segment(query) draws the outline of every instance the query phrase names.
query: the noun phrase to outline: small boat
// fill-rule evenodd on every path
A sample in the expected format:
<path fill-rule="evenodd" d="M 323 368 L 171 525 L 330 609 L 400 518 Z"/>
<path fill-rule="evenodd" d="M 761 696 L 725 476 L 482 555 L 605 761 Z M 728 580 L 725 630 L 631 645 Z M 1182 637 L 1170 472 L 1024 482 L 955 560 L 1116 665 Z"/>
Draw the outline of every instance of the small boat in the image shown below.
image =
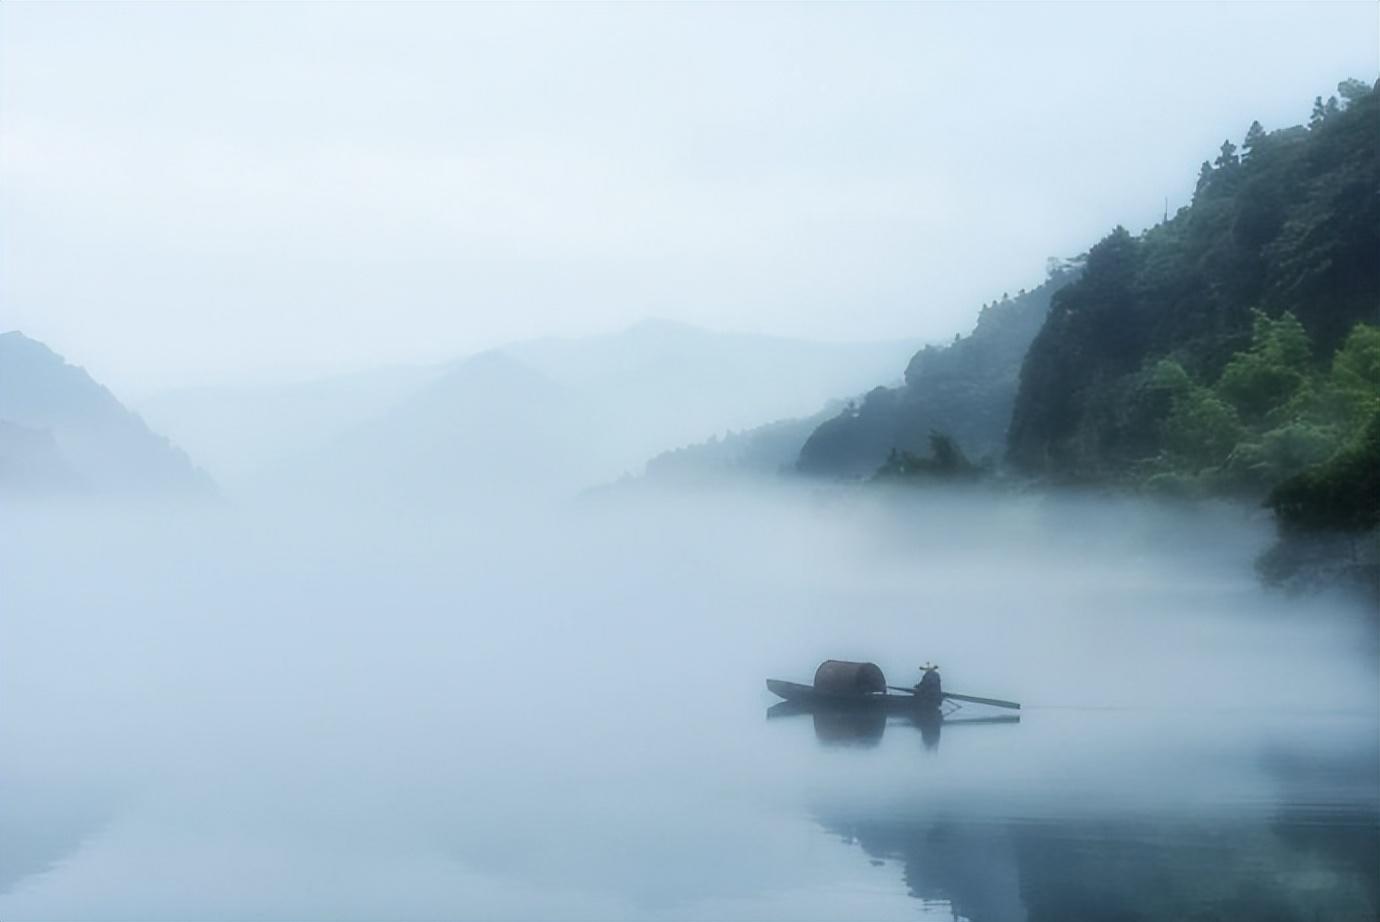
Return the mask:
<path fill-rule="evenodd" d="M 824 691 L 809 685 L 774 679 L 766 679 L 767 689 L 790 703 L 804 705 L 824 705 L 853 708 L 879 708 L 895 711 L 937 710 L 936 706 L 921 707 L 921 702 L 912 694 L 892 694 L 885 692 L 838 692 Z"/>
<path fill-rule="evenodd" d="M 817 668 L 813 684 L 809 685 L 775 679 L 766 679 L 768 690 L 791 703 L 807 706 L 856 707 L 875 708 L 912 713 L 933 711 L 938 712 L 945 701 L 965 702 L 1018 710 L 1021 704 L 1011 701 L 965 695 L 943 691 L 937 666 L 930 665 L 922 667 L 922 679 L 915 687 L 888 686 L 881 670 L 875 663 L 826 660 Z"/>

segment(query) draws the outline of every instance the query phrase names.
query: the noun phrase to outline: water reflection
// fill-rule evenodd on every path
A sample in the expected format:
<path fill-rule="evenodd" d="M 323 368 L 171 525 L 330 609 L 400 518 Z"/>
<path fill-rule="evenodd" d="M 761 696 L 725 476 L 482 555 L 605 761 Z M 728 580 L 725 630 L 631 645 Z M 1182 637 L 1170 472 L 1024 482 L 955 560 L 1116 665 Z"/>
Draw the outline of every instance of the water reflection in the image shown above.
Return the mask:
<path fill-rule="evenodd" d="M 1051 524 L 1014 501 L 908 509 L 778 498 L 595 509 L 516 534 L 446 520 L 389 525 L 230 517 L 221 522 L 120 519 L 104 528 L 37 518 L 0 534 L 4 587 L 0 725 L 0 919 L 105 918 L 872 919 L 959 914 L 973 920 L 1119 918 L 1374 918 L 1377 796 L 1375 631 L 1356 627 L 1341 604 L 1266 595 L 1250 571 L 1251 535 L 1190 520 L 1153 527 L 1156 515 L 1074 508 Z M 760 681 L 834 654 L 877 655 L 893 673 L 922 653 L 940 655 L 967 688 L 1008 694 L 1027 703 L 1018 724 L 994 729 L 974 705 L 938 723 L 894 715 L 775 709 Z"/>
<path fill-rule="evenodd" d="M 918 731 L 925 751 L 938 751 L 943 726 L 1020 724 L 1020 716 L 958 717 L 933 710 L 920 710 L 891 716 L 881 707 L 855 706 L 836 706 L 790 702 L 782 702 L 769 708 L 766 713 L 767 720 L 776 720 L 810 714 L 816 738 L 823 746 L 874 747 L 880 743 L 888 726 L 903 727 Z"/>
<path fill-rule="evenodd" d="M 909 894 L 918 900 L 948 902 L 956 916 L 979 922 L 1035 922 L 1039 920 L 1135 920 L 1240 919 L 1310 922 L 1315 919 L 1369 921 L 1375 918 L 1376 814 L 1354 814 L 1346 822 L 1351 834 L 1338 837 L 1335 816 L 1326 825 L 1290 820 L 1224 822 L 1219 818 L 1142 821 L 1106 818 L 1095 821 L 991 824 L 902 815 L 892 816 L 819 816 L 821 825 L 877 860 L 899 862 Z"/>
<path fill-rule="evenodd" d="M 1024 797 L 993 789 L 982 795 L 987 803 L 957 799 L 946 792 L 894 786 L 876 798 L 840 797 L 838 790 L 822 791 L 814 817 L 822 828 L 861 850 L 873 861 L 899 865 L 908 894 L 926 905 L 940 903 L 970 922 L 1043 922 L 1047 920 L 1242 920 L 1371 922 L 1380 915 L 1380 755 L 1372 745 L 1328 754 L 1301 738 L 1292 749 L 1271 749 L 1253 760 L 1275 791 L 1269 801 L 1234 800 L 1224 790 L 1196 804 L 1183 777 L 1184 798 L 1151 804 L 1091 795 L 1082 809 L 1041 810 Z M 1175 745 L 1172 723 L 1159 734 L 1162 745 Z M 1019 785 L 1019 773 L 1008 776 L 1008 785 Z"/>

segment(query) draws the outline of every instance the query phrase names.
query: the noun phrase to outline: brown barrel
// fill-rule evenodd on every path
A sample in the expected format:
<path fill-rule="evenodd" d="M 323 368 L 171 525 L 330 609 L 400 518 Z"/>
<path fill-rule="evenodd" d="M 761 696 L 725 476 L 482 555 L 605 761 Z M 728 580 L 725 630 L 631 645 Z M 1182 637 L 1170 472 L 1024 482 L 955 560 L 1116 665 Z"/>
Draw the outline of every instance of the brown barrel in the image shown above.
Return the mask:
<path fill-rule="evenodd" d="M 886 683 L 884 675 L 878 666 L 873 663 L 826 660 L 818 668 L 814 677 L 814 688 L 819 691 L 835 694 L 864 694 L 886 691 Z"/>

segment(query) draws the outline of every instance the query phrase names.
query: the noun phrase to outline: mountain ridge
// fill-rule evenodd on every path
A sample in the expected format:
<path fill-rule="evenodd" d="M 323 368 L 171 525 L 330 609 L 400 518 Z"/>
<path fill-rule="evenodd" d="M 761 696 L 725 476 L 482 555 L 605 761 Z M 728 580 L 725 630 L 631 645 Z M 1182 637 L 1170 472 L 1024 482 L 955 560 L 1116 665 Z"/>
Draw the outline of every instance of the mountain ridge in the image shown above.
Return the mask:
<path fill-rule="evenodd" d="M 198 389 L 154 395 L 142 405 L 159 426 L 193 447 L 224 480 L 240 479 L 305 457 L 360 424 L 389 414 L 479 355 L 504 354 L 569 390 L 573 399 L 593 415 L 589 435 L 611 445 L 598 476 L 611 478 L 635 471 L 656 453 L 758 425 L 762 420 L 810 415 L 840 394 L 858 393 L 887 368 L 899 368 L 916 347 L 912 339 L 839 344 L 750 333 L 723 332 L 652 318 L 616 332 L 589 337 L 550 337 L 516 342 L 429 366 L 410 366 L 377 387 L 357 375 L 273 389 Z"/>
<path fill-rule="evenodd" d="M 33 464 L 52 464 L 60 457 L 63 469 L 52 471 L 52 478 L 38 477 L 52 485 L 71 485 L 77 482 L 98 493 L 177 493 L 203 496 L 214 492 L 213 482 L 182 449 L 153 429 L 80 366 L 74 365 L 43 343 L 15 330 L 0 334 L 0 420 L 12 426 L 6 441 L 7 460 L 12 469 L 24 469 L 29 480 L 39 476 L 33 469 Z M 46 439 L 32 434 L 47 433 Z"/>

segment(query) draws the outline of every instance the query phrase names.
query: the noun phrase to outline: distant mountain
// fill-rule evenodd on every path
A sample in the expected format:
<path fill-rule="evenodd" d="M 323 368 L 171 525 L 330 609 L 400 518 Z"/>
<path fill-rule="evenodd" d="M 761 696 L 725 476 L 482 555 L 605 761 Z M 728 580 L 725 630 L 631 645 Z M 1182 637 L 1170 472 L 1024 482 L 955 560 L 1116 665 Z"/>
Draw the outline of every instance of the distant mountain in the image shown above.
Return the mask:
<path fill-rule="evenodd" d="M 646 447 L 653 451 L 700 440 L 729 431 L 758 426 L 764 421 L 811 415 L 831 400 L 857 393 L 899 368 L 916 346 L 915 340 L 847 343 L 829 343 L 752 334 L 714 332 L 664 320 L 646 320 L 619 333 L 578 339 L 548 339 L 510 345 L 501 350 L 557 381 L 607 405 L 615 405 L 647 431 Z"/>
<path fill-rule="evenodd" d="M 254 478 L 255 487 L 271 491 L 285 489 L 296 495 L 349 496 L 353 502 L 380 501 L 426 504 L 522 495 L 547 497 L 554 491 L 573 492 L 594 476 L 586 445 L 597 417 L 550 379 L 501 353 L 489 351 L 459 363 L 384 414 L 351 427 L 321 447 Z"/>
<path fill-rule="evenodd" d="M 648 457 L 672 447 L 700 443 L 732 431 L 759 427 L 763 421 L 809 417 L 842 395 L 854 394 L 891 372 L 914 350 L 914 341 L 827 343 L 751 334 L 714 332 L 662 320 L 647 320 L 617 334 L 569 340 L 549 339 L 511 345 L 502 350 L 579 394 L 582 401 L 599 409 L 602 424 L 598 427 L 605 478 L 639 470 Z"/>
<path fill-rule="evenodd" d="M 812 416 L 777 421 L 661 453 L 646 462 L 646 479 L 658 481 L 701 481 L 746 475 L 772 475 L 793 471 L 802 447 L 811 434 L 838 411 L 832 407 Z"/>
<path fill-rule="evenodd" d="M 749 334 L 717 333 L 667 321 L 645 321 L 621 332 L 581 338 L 550 338 L 514 343 L 486 354 L 434 366 L 392 369 L 289 386 L 249 389 L 204 388 L 159 394 L 142 404 L 146 413 L 230 479 L 258 470 L 273 471 L 259 482 L 271 481 L 293 467 L 311 468 L 327 453 L 340 451 L 352 432 L 402 426 L 418 435 L 429 426 L 450 432 L 456 417 L 475 415 L 471 401 L 483 402 L 483 394 L 461 394 L 465 386 L 494 390 L 496 403 L 488 429 L 505 443 L 520 444 L 533 434 L 557 439 L 576 421 L 580 437 L 566 451 L 564 477 L 579 471 L 591 485 L 641 470 L 648 458 L 671 447 L 696 443 L 770 420 L 810 415 L 835 397 L 857 392 L 900 366 L 914 350 L 914 342 L 825 343 Z M 477 369 L 497 374 L 496 356 L 507 357 L 510 378 L 522 370 L 543 380 L 547 398 L 521 406 L 503 406 L 507 390 L 523 391 L 514 381 L 490 382 Z M 568 421 L 546 419 L 559 408 Z"/>
<path fill-rule="evenodd" d="M 50 431 L 22 426 L 0 419 L 0 493 L 80 493 L 84 488 L 83 482 L 64 460 Z"/>
<path fill-rule="evenodd" d="M 154 426 L 176 439 L 222 482 L 227 483 L 319 447 L 363 421 L 379 416 L 444 374 L 445 365 L 383 367 L 362 372 L 280 384 L 253 386 L 208 386 L 161 391 L 139 402 L 138 411 Z"/>
<path fill-rule="evenodd" d="M 193 465 L 186 454 L 152 430 L 82 369 L 68 364 L 48 347 L 15 331 L 0 335 L 0 463 L 2 474 L 33 484 L 74 486 L 78 482 L 91 491 L 106 493 L 209 492 L 214 488 L 209 477 Z"/>
<path fill-rule="evenodd" d="M 802 473 L 840 477 L 865 477 L 877 472 L 893 449 L 921 454 L 928 452 L 930 430 L 940 430 L 949 435 L 970 458 L 1000 455 L 1017 389 L 1022 359 L 1045 319 L 1053 295 L 1079 275 L 1078 260 L 1052 264 L 1048 280 L 1036 289 L 983 306 L 973 332 L 945 346 L 925 346 L 909 360 L 901 387 L 874 387 L 857 403 L 851 403 L 837 415 L 819 425 L 801 448 L 797 467 Z"/>

